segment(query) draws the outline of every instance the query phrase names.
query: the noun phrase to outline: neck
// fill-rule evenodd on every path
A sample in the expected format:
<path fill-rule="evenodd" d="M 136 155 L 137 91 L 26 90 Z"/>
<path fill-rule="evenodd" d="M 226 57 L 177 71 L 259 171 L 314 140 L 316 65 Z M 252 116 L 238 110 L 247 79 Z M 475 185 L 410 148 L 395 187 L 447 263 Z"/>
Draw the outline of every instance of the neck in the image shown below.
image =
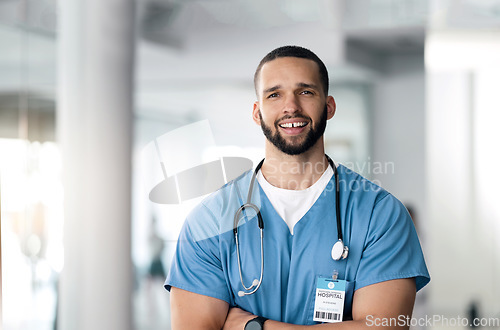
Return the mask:
<path fill-rule="evenodd" d="M 268 182 L 272 185 L 279 188 L 294 190 L 301 190 L 306 189 L 314 184 L 322 175 L 327 168 L 329 164 L 325 156 L 324 149 L 322 141 L 318 141 L 317 146 L 316 145 L 305 153 L 297 155 L 289 155 L 282 152 L 271 144 L 266 145 L 266 159 L 261 169 L 262 173 Z"/>

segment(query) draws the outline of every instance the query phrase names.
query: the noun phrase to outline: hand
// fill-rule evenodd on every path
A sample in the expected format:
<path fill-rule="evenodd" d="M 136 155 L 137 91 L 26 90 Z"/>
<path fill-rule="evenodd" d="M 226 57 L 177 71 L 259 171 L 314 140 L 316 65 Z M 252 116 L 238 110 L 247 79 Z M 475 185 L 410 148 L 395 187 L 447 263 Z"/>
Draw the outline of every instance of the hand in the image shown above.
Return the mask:
<path fill-rule="evenodd" d="M 256 316 L 252 314 L 237 307 L 230 308 L 230 309 L 224 324 L 223 330 L 243 330 L 247 322 L 252 319 L 256 317 Z"/>

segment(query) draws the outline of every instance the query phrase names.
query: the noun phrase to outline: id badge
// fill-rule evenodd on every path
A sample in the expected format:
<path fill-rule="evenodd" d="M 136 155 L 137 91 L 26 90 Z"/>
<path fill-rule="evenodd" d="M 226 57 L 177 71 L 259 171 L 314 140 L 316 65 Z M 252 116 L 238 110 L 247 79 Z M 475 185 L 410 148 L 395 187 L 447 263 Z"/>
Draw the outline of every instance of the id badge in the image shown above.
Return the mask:
<path fill-rule="evenodd" d="M 315 301 L 313 321 L 333 323 L 342 322 L 346 287 L 346 281 L 336 279 L 319 277 L 317 280 Z"/>

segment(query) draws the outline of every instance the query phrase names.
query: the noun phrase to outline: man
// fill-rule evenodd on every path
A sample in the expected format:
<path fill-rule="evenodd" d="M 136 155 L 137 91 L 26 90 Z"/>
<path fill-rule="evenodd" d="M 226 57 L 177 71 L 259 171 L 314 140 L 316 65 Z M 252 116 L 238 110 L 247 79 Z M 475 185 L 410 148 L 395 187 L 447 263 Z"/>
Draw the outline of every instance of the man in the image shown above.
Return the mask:
<path fill-rule="evenodd" d="M 258 100 L 253 105 L 253 119 L 262 129 L 266 137 L 265 159 L 257 175 L 255 187 L 251 185 L 253 172 L 248 172 L 205 199 L 187 218 L 180 236 L 175 257 L 165 287 L 171 291 L 172 329 L 298 329 L 316 327 L 328 329 L 353 328 L 367 328 L 392 318 L 391 326 L 408 328 L 409 324 L 401 321 L 411 316 L 416 291 L 428 283 L 429 277 L 415 230 L 407 211 L 398 200 L 384 190 L 341 165 L 332 165 L 325 155 L 323 135 L 327 121 L 335 115 L 336 107 L 333 97 L 328 95 L 328 76 L 325 65 L 314 53 L 301 47 L 285 46 L 274 50 L 264 57 L 256 71 L 254 81 Z M 337 315 L 332 313 L 329 319 L 319 312 L 319 281 L 329 282 L 322 295 L 323 303 L 344 307 Z M 336 241 L 339 229 L 343 235 L 344 243 L 350 247 L 347 259 L 334 260 L 332 248 Z M 256 204 L 264 223 L 262 246 L 259 236 L 258 218 L 251 207 L 244 208 L 233 222 L 234 215 L 245 202 Z M 343 282 L 342 294 L 337 295 L 330 289 Z M 234 226 L 238 229 L 239 247 L 235 243 Z M 344 323 L 320 323 L 338 319 L 341 315 Z M 338 206 L 336 191 L 335 169 L 338 173 Z M 337 205 L 339 209 L 341 226 L 337 225 L 336 209 Z"/>

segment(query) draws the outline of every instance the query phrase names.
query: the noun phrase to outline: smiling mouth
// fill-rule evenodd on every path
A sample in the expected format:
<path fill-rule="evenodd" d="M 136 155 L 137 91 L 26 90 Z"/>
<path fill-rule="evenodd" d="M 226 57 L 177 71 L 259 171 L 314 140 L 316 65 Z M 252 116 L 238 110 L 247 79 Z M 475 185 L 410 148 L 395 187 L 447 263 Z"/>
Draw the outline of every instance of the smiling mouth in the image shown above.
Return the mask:
<path fill-rule="evenodd" d="M 284 123 L 279 125 L 280 127 L 285 128 L 290 128 L 303 127 L 307 125 L 307 122 L 294 122 L 292 123 Z"/>

